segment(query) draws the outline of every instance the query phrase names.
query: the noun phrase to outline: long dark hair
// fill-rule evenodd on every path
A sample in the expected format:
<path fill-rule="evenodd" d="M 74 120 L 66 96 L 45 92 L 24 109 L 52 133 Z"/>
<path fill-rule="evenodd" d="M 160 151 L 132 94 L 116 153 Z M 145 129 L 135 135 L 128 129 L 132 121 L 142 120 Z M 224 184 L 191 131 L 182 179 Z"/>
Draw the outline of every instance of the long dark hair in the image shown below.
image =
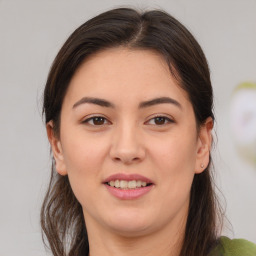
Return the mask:
<path fill-rule="evenodd" d="M 55 59 L 51 68 L 45 88 L 43 111 L 46 123 L 53 121 L 55 135 L 59 137 L 60 123 L 60 114 L 63 100 L 71 79 L 75 72 L 87 57 L 101 50 L 121 46 L 133 49 L 148 49 L 156 51 L 164 57 L 169 66 L 171 74 L 176 78 L 179 85 L 187 92 L 194 111 L 198 129 L 210 116 L 214 121 L 212 89 L 207 61 L 200 46 L 192 35 L 183 25 L 170 15 L 162 11 L 154 10 L 141 13 L 135 10 L 126 8 L 119 8 L 101 14 L 86 22 L 73 32 L 61 49 Z M 52 252 L 56 256 L 76 256 L 89 254 L 89 247 L 86 227 L 81 206 L 73 194 L 69 181 L 68 176 L 62 176 L 56 173 L 53 159 L 50 183 L 41 210 L 41 225 L 43 232 L 43 237 L 47 238 Z M 184 239 L 180 256 L 203 256 L 207 255 L 218 239 L 218 231 L 217 216 L 220 212 L 213 187 L 209 164 L 205 171 L 194 176 L 191 192 L 189 210 Z"/>

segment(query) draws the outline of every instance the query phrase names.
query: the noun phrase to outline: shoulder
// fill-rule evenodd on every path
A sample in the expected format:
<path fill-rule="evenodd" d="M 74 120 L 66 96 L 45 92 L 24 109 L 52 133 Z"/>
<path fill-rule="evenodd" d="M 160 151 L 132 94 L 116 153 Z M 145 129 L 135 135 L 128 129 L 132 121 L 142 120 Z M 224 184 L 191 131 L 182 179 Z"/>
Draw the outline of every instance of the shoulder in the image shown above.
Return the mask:
<path fill-rule="evenodd" d="M 226 237 L 221 237 L 218 245 L 210 254 L 209 256 L 256 256 L 256 245 L 253 243 L 243 239 L 232 239 L 232 240 Z"/>

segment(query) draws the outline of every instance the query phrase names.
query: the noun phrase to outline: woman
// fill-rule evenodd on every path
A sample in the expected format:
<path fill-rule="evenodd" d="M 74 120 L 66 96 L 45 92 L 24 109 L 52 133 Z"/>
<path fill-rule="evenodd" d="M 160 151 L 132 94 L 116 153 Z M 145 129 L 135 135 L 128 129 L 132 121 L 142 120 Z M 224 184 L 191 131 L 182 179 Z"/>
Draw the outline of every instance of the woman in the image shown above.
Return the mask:
<path fill-rule="evenodd" d="M 243 241 L 232 241 L 226 238 L 219 239 L 221 223 L 216 217 L 221 215 L 213 189 L 210 172 L 210 152 L 212 140 L 211 133 L 214 121 L 212 91 L 209 71 L 206 59 L 199 45 L 187 29 L 171 16 L 161 11 L 152 11 L 141 13 L 131 9 L 120 8 L 104 13 L 90 20 L 77 29 L 69 38 L 59 52 L 52 66 L 45 89 L 43 111 L 45 115 L 47 132 L 54 157 L 50 184 L 41 210 L 41 224 L 44 233 L 49 242 L 52 253 L 59 256 L 68 255 L 158 255 L 189 256 L 222 255 L 228 246 L 248 247 L 252 251 L 253 244 Z"/>

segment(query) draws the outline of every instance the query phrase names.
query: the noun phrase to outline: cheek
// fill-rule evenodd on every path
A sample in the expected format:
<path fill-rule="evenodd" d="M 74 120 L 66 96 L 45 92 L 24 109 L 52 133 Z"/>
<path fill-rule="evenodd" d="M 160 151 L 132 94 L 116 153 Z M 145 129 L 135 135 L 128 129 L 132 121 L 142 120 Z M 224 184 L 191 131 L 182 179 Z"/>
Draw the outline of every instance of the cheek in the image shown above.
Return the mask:
<path fill-rule="evenodd" d="M 183 197 L 183 201 L 188 197 L 189 197 L 191 185 L 194 177 L 196 160 L 196 145 L 195 140 L 184 136 L 181 136 L 170 139 L 164 141 L 164 143 L 155 143 L 151 151 L 152 158 L 154 162 L 154 165 L 158 170 L 157 174 L 158 180 L 163 186 L 161 186 L 162 191 L 170 196 L 170 201 L 178 198 Z"/>
<path fill-rule="evenodd" d="M 87 195 L 91 196 L 92 191 L 96 189 L 98 185 L 100 185 L 101 178 L 100 177 L 102 170 L 103 163 L 106 155 L 107 149 L 107 143 L 103 140 L 97 139 L 77 133 L 76 136 L 71 137 L 67 137 L 62 140 L 63 147 L 63 151 L 64 159 L 67 170 L 68 175 L 72 189 L 78 200 L 82 203 L 81 200 L 87 198 Z"/>
<path fill-rule="evenodd" d="M 107 153 L 108 147 L 108 143 L 104 137 L 101 138 L 93 135 L 91 136 L 86 135 L 83 131 L 79 132 L 79 130 L 76 134 L 71 137 L 67 137 L 63 139 L 63 149 L 64 157 L 68 172 L 79 172 L 80 174 L 89 175 L 91 171 L 95 175 L 99 170 L 98 165 L 100 165 Z M 68 134 L 73 134 L 72 132 Z"/>
<path fill-rule="evenodd" d="M 189 204 L 191 186 L 193 181 L 194 174 L 195 154 L 195 143 L 183 136 L 176 137 L 170 136 L 169 139 L 153 140 L 154 146 L 148 152 L 151 160 L 150 164 L 156 177 L 156 192 L 154 200 L 155 207 L 154 210 L 156 216 L 162 216 L 159 220 L 159 225 L 163 224 L 165 220 L 175 219 L 178 215 L 183 220 L 187 215 Z"/>
<path fill-rule="evenodd" d="M 154 147 L 151 148 L 150 152 L 152 158 L 158 166 L 162 167 L 162 169 L 167 171 L 167 173 L 180 175 L 183 171 L 187 172 L 191 171 L 194 172 L 196 157 L 197 153 L 196 140 L 190 136 L 166 136 L 166 139 L 157 140 L 153 142 Z"/>

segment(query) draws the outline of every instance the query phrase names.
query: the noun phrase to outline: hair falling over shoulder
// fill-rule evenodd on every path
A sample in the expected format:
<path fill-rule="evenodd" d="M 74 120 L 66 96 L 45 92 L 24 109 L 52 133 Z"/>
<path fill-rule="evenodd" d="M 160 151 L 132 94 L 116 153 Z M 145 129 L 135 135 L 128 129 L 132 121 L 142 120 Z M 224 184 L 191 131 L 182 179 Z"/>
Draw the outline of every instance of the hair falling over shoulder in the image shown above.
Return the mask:
<path fill-rule="evenodd" d="M 133 49 L 149 49 L 160 53 L 165 59 L 169 66 L 171 74 L 176 77 L 180 85 L 187 93 L 193 107 L 198 127 L 210 116 L 214 121 L 213 108 L 213 96 L 209 70 L 207 61 L 201 48 L 189 31 L 178 21 L 167 13 L 158 10 L 143 12 L 141 13 L 135 10 L 126 8 L 119 8 L 101 14 L 86 22 L 74 31 L 57 54 L 50 71 L 45 88 L 44 95 L 43 112 L 46 124 L 51 120 L 54 125 L 54 131 L 59 137 L 60 127 L 60 114 L 63 101 L 72 76 L 87 57 L 101 50 L 114 47 L 123 46 Z M 53 160 L 49 186 L 41 210 L 41 224 L 44 241 L 49 247 L 54 256 L 71 256 L 88 255 L 89 246 L 86 228 L 82 208 L 74 195 L 67 176 L 61 176 L 55 170 L 55 165 Z M 221 225 L 222 212 L 215 194 L 210 168 L 211 164 L 202 173 L 195 175 L 191 189 L 189 210 L 184 239 L 180 256 L 206 256 L 213 246 L 217 243 Z"/>
<path fill-rule="evenodd" d="M 41 210 L 41 227 L 48 241 L 53 255 L 86 255 L 89 250 L 86 229 L 81 206 L 75 197 L 70 186 L 69 181 L 67 176 L 61 176 L 54 170 L 54 166 L 52 166 L 52 171 L 49 186 Z"/>

